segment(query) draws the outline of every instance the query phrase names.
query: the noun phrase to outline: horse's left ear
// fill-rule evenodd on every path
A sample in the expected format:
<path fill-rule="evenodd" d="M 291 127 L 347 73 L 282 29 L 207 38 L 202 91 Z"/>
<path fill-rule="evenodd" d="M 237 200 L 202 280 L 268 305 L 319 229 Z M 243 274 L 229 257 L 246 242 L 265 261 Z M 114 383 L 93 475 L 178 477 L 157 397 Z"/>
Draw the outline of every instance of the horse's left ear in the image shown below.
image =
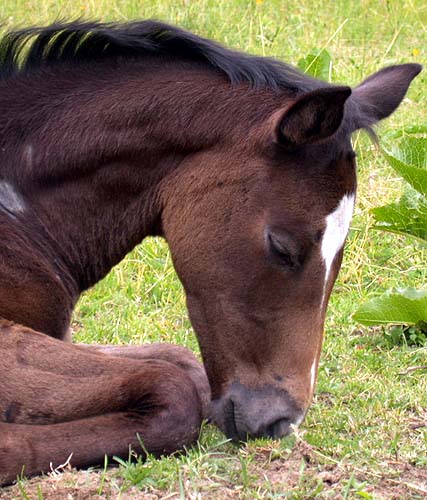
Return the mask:
<path fill-rule="evenodd" d="M 387 67 L 372 75 L 355 88 L 350 100 L 356 103 L 355 115 L 353 118 L 355 130 L 359 128 L 369 127 L 392 114 L 400 104 L 404 97 L 411 82 L 420 72 L 422 68 L 421 65 L 413 63 Z"/>
<path fill-rule="evenodd" d="M 280 117 L 276 130 L 276 140 L 283 146 L 290 149 L 296 148 L 303 145 L 316 143 L 333 135 L 341 125 L 343 119 L 345 102 L 351 94 L 351 89 L 347 87 L 330 86 L 317 89 L 302 95 L 294 102 L 290 106 Z"/>

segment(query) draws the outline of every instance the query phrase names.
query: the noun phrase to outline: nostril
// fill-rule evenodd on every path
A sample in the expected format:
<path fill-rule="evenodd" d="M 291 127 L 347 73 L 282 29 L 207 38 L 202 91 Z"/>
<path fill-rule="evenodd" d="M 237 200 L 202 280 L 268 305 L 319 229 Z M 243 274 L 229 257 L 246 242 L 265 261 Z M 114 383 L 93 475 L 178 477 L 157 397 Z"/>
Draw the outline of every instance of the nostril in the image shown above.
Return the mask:
<path fill-rule="evenodd" d="M 237 418 L 235 405 L 233 399 L 229 398 L 224 406 L 224 412 L 225 420 L 224 418 L 225 428 L 225 432 L 227 436 L 233 440 L 242 440 L 242 436 L 237 427 L 237 423 L 236 418 Z"/>
<path fill-rule="evenodd" d="M 229 424 L 230 428 L 229 431 L 230 435 L 237 436 L 238 434 L 236 423 L 235 406 L 233 401 L 230 397 L 229 404 Z"/>

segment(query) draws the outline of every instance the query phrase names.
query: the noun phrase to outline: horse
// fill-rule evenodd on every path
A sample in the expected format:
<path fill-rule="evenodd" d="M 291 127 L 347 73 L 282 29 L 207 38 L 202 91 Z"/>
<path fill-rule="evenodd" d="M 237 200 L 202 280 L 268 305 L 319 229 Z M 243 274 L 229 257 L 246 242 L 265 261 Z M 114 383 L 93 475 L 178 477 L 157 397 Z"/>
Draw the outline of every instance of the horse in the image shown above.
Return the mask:
<path fill-rule="evenodd" d="M 10 31 L 0 41 L 0 463 L 0 484 L 12 483 L 19 474 L 35 475 L 70 460 L 78 468 L 101 464 L 106 456 L 128 457 L 130 447 L 136 453 L 162 455 L 184 449 L 197 440 L 202 420 L 207 416 L 231 439 L 238 442 L 254 437 L 280 438 L 302 423 L 311 401 L 316 381 L 327 303 L 340 266 L 356 195 L 356 163 L 350 135 L 361 128 L 373 133 L 374 125 L 395 111 L 421 67 L 416 64 L 395 65 L 378 71 L 354 88 L 323 82 L 277 60 L 238 52 L 179 28 L 151 20 L 126 23 L 74 22 Z M 155 344 L 147 346 L 103 346 L 71 344 L 68 332 L 73 309 L 81 293 L 94 285 L 147 236 L 163 236 L 169 245 L 174 266 L 185 291 L 189 316 L 200 346 L 203 365 L 184 347 Z"/>

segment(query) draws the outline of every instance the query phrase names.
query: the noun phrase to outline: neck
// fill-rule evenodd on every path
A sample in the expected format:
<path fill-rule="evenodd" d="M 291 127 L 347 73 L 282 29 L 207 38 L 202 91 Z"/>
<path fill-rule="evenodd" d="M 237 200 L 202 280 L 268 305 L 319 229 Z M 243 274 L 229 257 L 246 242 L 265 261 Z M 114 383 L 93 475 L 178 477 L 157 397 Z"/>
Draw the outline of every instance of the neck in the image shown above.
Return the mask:
<path fill-rule="evenodd" d="M 0 120 L 0 155 L 4 152 L 8 161 L 1 174 L 24 197 L 26 209 L 18 215 L 21 219 L 27 215 L 39 221 L 40 231 L 34 236 L 46 235 L 47 245 L 53 248 L 81 292 L 96 283 L 136 245 L 148 235 L 162 234 L 161 221 L 162 209 L 160 191 L 163 180 L 171 174 L 186 157 L 207 149 L 221 141 L 232 140 L 233 131 L 228 124 L 232 105 L 241 114 L 236 98 L 241 92 L 238 88 L 232 92 L 228 83 L 220 76 L 205 70 L 182 67 L 171 78 L 169 65 L 163 62 L 161 66 L 145 62 L 142 70 L 140 64 L 117 70 L 106 78 L 102 68 L 83 68 L 70 79 L 68 70 L 48 80 L 42 73 L 39 81 L 32 75 L 32 92 L 24 81 L 23 88 L 0 87 L 0 106 L 3 99 L 14 104 L 9 116 Z M 255 105 L 252 120 L 258 118 L 259 110 Z M 31 103 L 31 109 L 22 105 Z M 249 125 L 252 117 L 246 117 Z"/>
<path fill-rule="evenodd" d="M 24 194 L 25 202 L 29 209 L 19 215 L 23 217 L 27 214 L 38 222 L 37 238 L 44 238 L 43 242 L 62 263 L 61 270 L 71 277 L 77 288 L 81 292 L 98 282 L 130 251 L 148 235 L 161 235 L 161 207 L 158 197 L 158 187 L 165 172 L 163 166 L 169 170 L 177 167 L 182 157 L 177 154 L 163 157 L 155 165 L 151 164 L 153 171 L 149 172 L 131 161 L 106 164 L 91 175 L 84 176 L 69 183 L 55 185 L 48 188 Z M 134 175 L 137 170 L 142 179 Z"/>

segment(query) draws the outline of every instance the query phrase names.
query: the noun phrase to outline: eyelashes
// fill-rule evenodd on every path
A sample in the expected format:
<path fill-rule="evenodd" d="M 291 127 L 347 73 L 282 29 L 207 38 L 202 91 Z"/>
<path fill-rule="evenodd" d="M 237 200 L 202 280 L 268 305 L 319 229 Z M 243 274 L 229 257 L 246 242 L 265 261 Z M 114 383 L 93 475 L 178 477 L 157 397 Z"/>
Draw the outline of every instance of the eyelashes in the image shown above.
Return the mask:
<path fill-rule="evenodd" d="M 270 252 L 280 264 L 290 269 L 295 269 L 300 268 L 301 264 L 299 256 L 292 252 L 285 242 L 272 233 L 268 233 L 267 238 Z"/>

